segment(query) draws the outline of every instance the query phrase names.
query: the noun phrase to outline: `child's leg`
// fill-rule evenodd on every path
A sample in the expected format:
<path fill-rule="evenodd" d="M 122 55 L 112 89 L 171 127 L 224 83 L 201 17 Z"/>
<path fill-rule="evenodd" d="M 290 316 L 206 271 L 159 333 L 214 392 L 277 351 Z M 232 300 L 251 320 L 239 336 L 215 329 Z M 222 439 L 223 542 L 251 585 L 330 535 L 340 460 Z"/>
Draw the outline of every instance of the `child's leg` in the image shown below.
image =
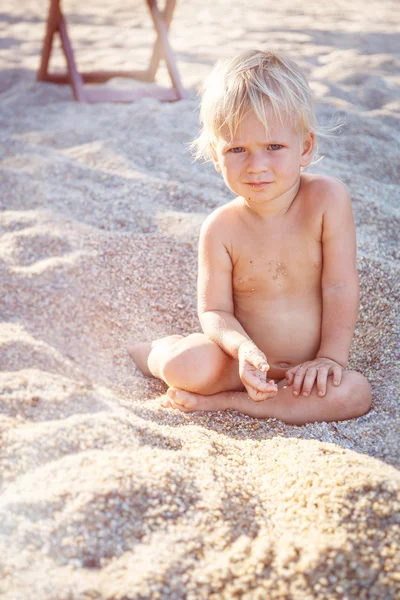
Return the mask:
<path fill-rule="evenodd" d="M 202 333 L 196 333 L 186 337 L 175 335 L 160 339 L 150 343 L 141 343 L 130 346 L 128 350 L 130 355 L 138 367 L 144 374 L 153 376 L 161 379 L 171 387 L 181 388 L 185 390 L 202 394 L 214 394 L 226 390 L 244 390 L 243 385 L 240 379 L 238 369 L 238 362 L 223 352 L 221 348 Z"/>
<path fill-rule="evenodd" d="M 141 372 L 148 376 L 153 376 L 162 379 L 161 375 L 157 373 L 153 373 L 149 368 L 148 363 L 148 359 L 151 352 L 160 354 L 166 353 L 170 347 L 185 336 L 179 335 L 172 335 L 149 342 L 142 342 L 134 343 L 128 347 L 128 352 L 134 362 Z M 156 347 L 159 349 L 156 351 Z"/>
<path fill-rule="evenodd" d="M 256 418 L 277 418 L 289 424 L 300 425 L 313 422 L 345 420 L 360 416 L 368 412 L 372 401 L 370 386 L 365 377 L 356 371 L 345 371 L 340 386 L 333 386 L 332 377 L 328 377 L 327 394 L 321 398 L 316 393 L 315 386 L 308 397 L 293 395 L 291 386 L 287 386 L 286 380 L 281 380 L 278 384 L 278 393 L 274 398 L 257 403 L 251 400 L 246 392 L 232 392 L 228 391 L 209 396 L 204 396 L 177 389 L 168 389 L 168 398 L 161 404 L 166 408 L 171 407 L 186 412 L 201 410 L 210 411 L 233 409 Z"/>

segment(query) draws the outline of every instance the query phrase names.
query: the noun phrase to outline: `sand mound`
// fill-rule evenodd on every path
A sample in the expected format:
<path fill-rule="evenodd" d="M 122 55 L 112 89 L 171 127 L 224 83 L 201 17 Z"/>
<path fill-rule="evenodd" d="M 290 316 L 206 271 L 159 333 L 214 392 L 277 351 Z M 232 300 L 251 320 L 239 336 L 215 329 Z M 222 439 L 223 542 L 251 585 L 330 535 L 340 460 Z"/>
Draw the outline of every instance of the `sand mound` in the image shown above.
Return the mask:
<path fill-rule="evenodd" d="M 393 2 L 353 3 L 308 4 L 286 0 L 268 11 L 263 2 L 181 2 L 171 32 L 184 82 L 192 90 L 189 100 L 167 106 L 148 99 L 129 105 L 78 105 L 67 88 L 34 82 L 43 31 L 43 7 L 30 0 L 16 4 L 7 0 L 0 17 L 3 34 L 0 58 L 0 205 L 0 315 L 0 471 L 2 475 L 0 502 L 0 591 L 4 600 L 225 599 L 394 599 L 400 596 L 400 418 L 396 348 L 398 337 L 399 126 L 398 71 L 400 61 Z M 361 277 L 361 307 L 350 364 L 365 373 L 373 384 L 374 402 L 370 413 L 354 421 L 293 427 L 274 420 L 258 421 L 234 412 L 185 415 L 159 409 L 159 399 L 167 388 L 160 382 L 142 377 L 125 354 L 128 341 L 199 330 L 196 310 L 197 235 L 206 215 L 231 197 L 213 166 L 193 163 L 186 147 L 198 131 L 195 90 L 216 59 L 243 48 L 268 46 L 285 51 L 300 62 L 319 98 L 321 121 L 336 119 L 344 123 L 337 139 L 320 144 L 324 159 L 309 170 L 342 178 L 352 193 L 358 236 L 358 264 Z M 87 7 L 73 0 L 65 3 L 76 50 L 83 68 L 127 67 L 132 55 L 139 65 L 146 63 L 152 34 L 144 3 L 107 2 L 99 0 Z M 55 56 L 54 68 L 62 68 L 62 58 Z"/>

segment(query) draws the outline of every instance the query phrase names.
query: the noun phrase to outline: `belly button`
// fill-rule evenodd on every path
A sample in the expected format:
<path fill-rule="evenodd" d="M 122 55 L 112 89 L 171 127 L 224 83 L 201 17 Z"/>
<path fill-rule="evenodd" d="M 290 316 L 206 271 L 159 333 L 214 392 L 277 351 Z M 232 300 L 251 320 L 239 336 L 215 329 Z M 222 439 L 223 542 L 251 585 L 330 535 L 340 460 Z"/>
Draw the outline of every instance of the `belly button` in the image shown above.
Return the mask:
<path fill-rule="evenodd" d="M 286 368 L 290 367 L 290 363 L 285 362 L 281 362 L 277 364 L 277 366 L 282 368 Z"/>

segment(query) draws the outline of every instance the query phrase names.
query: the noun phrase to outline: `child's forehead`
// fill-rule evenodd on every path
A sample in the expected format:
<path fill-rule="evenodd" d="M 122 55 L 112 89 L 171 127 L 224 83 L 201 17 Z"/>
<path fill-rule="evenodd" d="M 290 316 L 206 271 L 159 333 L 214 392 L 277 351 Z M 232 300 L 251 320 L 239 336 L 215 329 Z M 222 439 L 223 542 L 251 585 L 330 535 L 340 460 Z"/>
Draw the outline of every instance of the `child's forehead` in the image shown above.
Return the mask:
<path fill-rule="evenodd" d="M 230 143 L 236 141 L 257 141 L 261 140 L 265 141 L 274 138 L 282 138 L 286 139 L 299 135 L 299 132 L 289 120 L 284 118 L 280 119 L 271 114 L 266 113 L 266 123 L 264 123 L 253 113 L 248 113 L 233 130 L 227 125 L 221 128 L 217 136 L 223 142 Z"/>

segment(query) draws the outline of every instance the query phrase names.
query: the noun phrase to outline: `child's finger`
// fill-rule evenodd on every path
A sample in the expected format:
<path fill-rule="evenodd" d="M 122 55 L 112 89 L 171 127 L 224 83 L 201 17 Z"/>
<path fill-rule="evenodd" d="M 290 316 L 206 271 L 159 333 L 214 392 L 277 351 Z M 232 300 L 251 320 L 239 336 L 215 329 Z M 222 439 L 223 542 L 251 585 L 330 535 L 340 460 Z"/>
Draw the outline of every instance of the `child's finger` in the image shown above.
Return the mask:
<path fill-rule="evenodd" d="M 252 372 L 248 372 L 243 375 L 242 379 L 244 384 L 247 385 L 251 386 L 253 388 L 258 391 L 267 391 L 269 388 L 270 384 L 265 381 L 261 380 L 256 374 Z"/>
<path fill-rule="evenodd" d="M 248 340 L 240 345 L 238 353 L 239 353 L 239 360 L 240 357 L 251 364 L 257 368 L 267 364 L 267 359 L 264 353 L 258 348 L 254 342 Z"/>
<path fill-rule="evenodd" d="M 266 358 L 264 354 L 260 352 L 259 353 L 253 352 L 254 353 L 250 353 L 248 357 L 246 357 L 246 362 L 247 362 L 258 370 L 262 372 L 267 372 L 270 368 Z"/>
<path fill-rule="evenodd" d="M 317 376 L 318 372 L 317 368 L 315 367 L 311 367 L 307 369 L 304 379 L 302 389 L 302 393 L 304 396 L 308 396 L 310 394 Z"/>
<path fill-rule="evenodd" d="M 254 365 L 259 371 L 263 372 L 267 372 L 270 368 L 269 364 L 264 360 Z"/>
<path fill-rule="evenodd" d="M 262 392 L 250 387 L 247 389 L 249 397 L 254 401 L 257 402 L 261 402 L 267 399 L 273 398 L 277 393 L 277 386 L 273 387 L 271 387 L 270 391 Z"/>
<path fill-rule="evenodd" d="M 251 400 L 256 401 L 260 401 L 264 398 L 261 398 L 261 393 L 262 392 L 258 391 L 250 385 L 245 382 L 243 382 L 245 386 L 247 393 Z"/>
<path fill-rule="evenodd" d="M 301 390 L 306 370 L 304 367 L 299 367 L 295 375 L 293 383 L 293 388 L 292 390 L 294 395 L 298 396 Z"/>
<path fill-rule="evenodd" d="M 328 373 L 328 369 L 324 367 L 320 367 L 318 371 L 317 380 L 317 384 L 318 396 L 322 397 L 325 396 L 326 392 Z"/>
<path fill-rule="evenodd" d="M 291 369 L 287 370 L 285 374 L 285 377 L 288 383 L 288 385 L 291 385 L 297 372 L 299 368 L 299 366 L 296 366 Z"/>
<path fill-rule="evenodd" d="M 264 367 L 269 367 L 267 359 L 264 353 L 253 344 L 244 351 L 244 360 L 256 368 L 260 370 L 266 369 Z"/>
<path fill-rule="evenodd" d="M 338 386 L 341 383 L 343 370 L 342 367 L 338 366 L 334 366 L 332 370 L 333 370 L 333 381 L 334 385 Z"/>
<path fill-rule="evenodd" d="M 268 393 L 255 390 L 255 393 L 251 397 L 253 401 L 257 402 L 261 402 L 265 400 L 268 396 Z"/>

